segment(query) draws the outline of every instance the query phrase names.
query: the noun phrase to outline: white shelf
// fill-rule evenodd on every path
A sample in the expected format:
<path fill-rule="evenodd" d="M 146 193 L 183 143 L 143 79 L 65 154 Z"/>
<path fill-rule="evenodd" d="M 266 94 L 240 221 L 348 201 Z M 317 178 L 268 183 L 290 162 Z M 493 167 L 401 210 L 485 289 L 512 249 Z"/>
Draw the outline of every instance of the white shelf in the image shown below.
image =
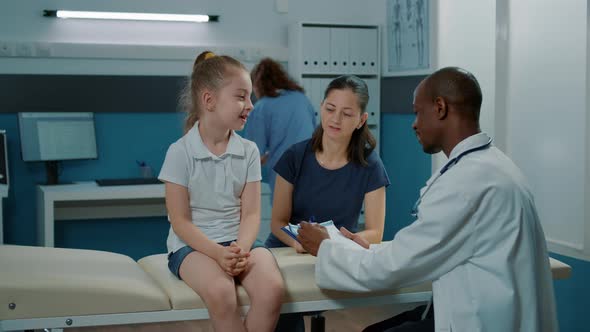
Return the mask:
<path fill-rule="evenodd" d="M 288 35 L 289 51 L 289 74 L 302 84 L 316 111 L 317 123 L 321 123 L 319 109 L 325 89 L 331 80 L 339 76 L 351 74 L 361 77 L 367 84 L 369 91 L 369 103 L 366 110 L 369 115 L 367 123 L 377 142 L 377 152 L 379 151 L 380 131 L 380 96 L 381 64 L 380 60 L 381 48 L 381 29 L 379 25 L 363 24 L 341 24 L 314 22 L 299 22 L 290 26 Z M 360 213 L 359 226 L 364 226 L 364 213 Z"/>
<path fill-rule="evenodd" d="M 80 183 L 48 186 L 44 185 L 39 187 L 46 197 L 54 201 L 77 201 L 98 200 L 113 199 L 111 200 L 126 199 L 159 198 L 165 198 L 164 184 L 129 185 L 111 186 L 99 186 L 94 182 L 78 182 Z"/>
<path fill-rule="evenodd" d="M 288 48 L 262 45 L 147 45 L 92 43 L 37 42 L 5 41 L 0 41 L 0 72 L 4 74 L 39 74 L 138 75 L 185 76 L 189 73 L 196 54 L 206 50 L 211 50 L 219 54 L 229 55 L 243 62 L 248 68 L 258 62 L 264 57 L 271 57 L 281 62 L 288 61 Z"/>

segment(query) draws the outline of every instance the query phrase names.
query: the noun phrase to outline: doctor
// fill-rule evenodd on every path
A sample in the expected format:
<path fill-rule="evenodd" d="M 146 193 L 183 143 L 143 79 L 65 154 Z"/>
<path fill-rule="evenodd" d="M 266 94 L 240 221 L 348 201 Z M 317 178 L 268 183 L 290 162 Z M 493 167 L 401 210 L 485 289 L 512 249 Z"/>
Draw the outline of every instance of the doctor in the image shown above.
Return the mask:
<path fill-rule="evenodd" d="M 316 281 L 321 288 L 351 291 L 368 291 L 396 288 L 432 281 L 436 331 L 558 331 L 554 295 L 545 240 L 532 195 L 521 172 L 506 155 L 491 144 L 491 139 L 479 129 L 479 115 L 482 97 L 478 82 L 471 73 L 457 67 L 448 67 L 439 70 L 422 81 L 414 91 L 414 110 L 416 117 L 412 126 L 424 151 L 431 154 L 443 151 L 450 160 L 427 181 L 412 212 L 417 221 L 398 232 L 393 241 L 370 246 L 354 234 L 346 234 L 361 245 L 356 249 L 331 240 L 324 229 L 317 225 L 303 223 L 298 240 L 307 251 L 318 256 L 316 267 Z"/>

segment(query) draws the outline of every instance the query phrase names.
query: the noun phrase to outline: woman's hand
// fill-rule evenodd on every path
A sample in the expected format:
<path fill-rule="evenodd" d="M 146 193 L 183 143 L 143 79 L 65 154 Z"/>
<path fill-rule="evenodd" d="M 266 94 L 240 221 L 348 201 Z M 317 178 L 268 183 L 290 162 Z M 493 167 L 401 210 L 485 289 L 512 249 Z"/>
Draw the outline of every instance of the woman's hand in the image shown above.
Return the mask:
<path fill-rule="evenodd" d="M 247 264 L 247 258 L 249 257 L 249 253 L 244 251 L 233 241 L 230 246 L 226 247 L 221 247 L 216 258 L 218 264 L 227 274 L 231 276 L 235 276 L 242 272 L 246 268 Z"/>
<path fill-rule="evenodd" d="M 347 230 L 345 227 L 340 227 L 340 232 L 346 237 L 352 240 L 361 246 L 366 249 L 369 249 L 370 244 L 369 241 L 368 241 L 358 234 L 357 233 L 353 233 Z"/>

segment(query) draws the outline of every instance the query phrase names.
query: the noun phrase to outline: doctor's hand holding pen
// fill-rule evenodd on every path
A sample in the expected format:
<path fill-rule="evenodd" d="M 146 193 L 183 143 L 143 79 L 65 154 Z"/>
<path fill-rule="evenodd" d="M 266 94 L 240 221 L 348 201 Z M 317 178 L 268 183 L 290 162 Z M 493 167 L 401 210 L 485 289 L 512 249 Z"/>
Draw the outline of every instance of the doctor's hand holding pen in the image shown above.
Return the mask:
<path fill-rule="evenodd" d="M 309 252 L 301 245 L 301 244 L 298 240 L 294 242 L 294 247 L 297 253 L 301 254 L 305 254 Z M 311 224 L 313 224 L 317 221 L 315 221 L 315 216 L 311 215 L 308 222 Z M 302 222 L 304 222 L 303 220 Z"/>
<path fill-rule="evenodd" d="M 317 256 L 321 242 L 326 239 L 330 238 L 329 234 L 326 228 L 318 224 L 314 223 L 310 223 L 302 221 L 300 224 L 301 228 L 300 228 L 298 233 L 297 240 L 305 250 L 313 256 Z"/>

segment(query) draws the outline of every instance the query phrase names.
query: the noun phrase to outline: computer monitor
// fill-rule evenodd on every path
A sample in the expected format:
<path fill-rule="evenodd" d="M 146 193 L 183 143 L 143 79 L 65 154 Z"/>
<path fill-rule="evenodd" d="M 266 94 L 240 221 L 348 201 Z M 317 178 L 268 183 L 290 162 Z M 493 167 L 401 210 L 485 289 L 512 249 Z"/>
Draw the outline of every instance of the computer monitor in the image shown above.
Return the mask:
<path fill-rule="evenodd" d="M 58 184 L 58 162 L 68 160 L 97 159 L 97 149 L 94 119 L 94 114 L 90 112 L 79 113 L 69 112 L 26 112 L 18 114 L 18 119 L 20 132 L 21 150 L 22 159 L 26 162 L 45 162 L 47 174 L 47 184 Z"/>

